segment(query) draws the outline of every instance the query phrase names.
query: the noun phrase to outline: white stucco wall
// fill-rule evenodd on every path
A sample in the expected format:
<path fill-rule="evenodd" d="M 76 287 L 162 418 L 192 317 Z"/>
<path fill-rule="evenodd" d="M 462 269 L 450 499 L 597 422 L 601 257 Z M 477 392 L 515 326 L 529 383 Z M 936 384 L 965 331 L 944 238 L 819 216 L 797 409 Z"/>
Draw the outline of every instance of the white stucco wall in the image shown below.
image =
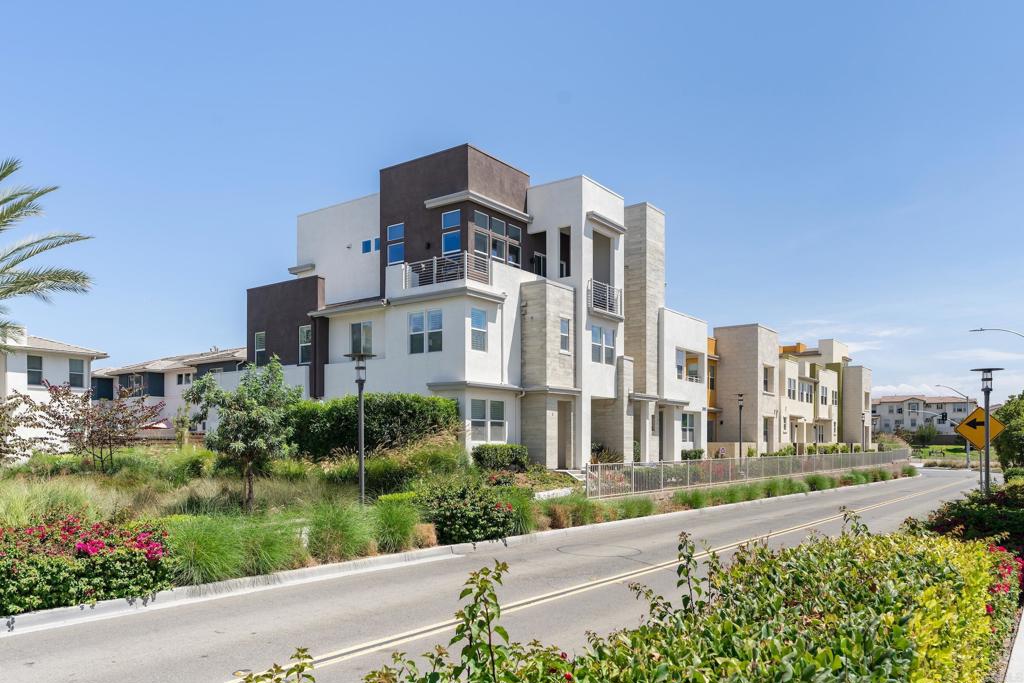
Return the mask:
<path fill-rule="evenodd" d="M 297 221 L 297 238 L 296 265 L 315 263 L 315 269 L 299 276 L 319 275 L 325 278 L 325 298 L 327 303 L 362 299 L 379 294 L 380 252 L 373 250 L 374 239 L 380 236 L 380 198 L 378 193 L 299 215 Z M 360 245 L 367 239 L 371 239 L 371 252 L 363 254 Z"/>

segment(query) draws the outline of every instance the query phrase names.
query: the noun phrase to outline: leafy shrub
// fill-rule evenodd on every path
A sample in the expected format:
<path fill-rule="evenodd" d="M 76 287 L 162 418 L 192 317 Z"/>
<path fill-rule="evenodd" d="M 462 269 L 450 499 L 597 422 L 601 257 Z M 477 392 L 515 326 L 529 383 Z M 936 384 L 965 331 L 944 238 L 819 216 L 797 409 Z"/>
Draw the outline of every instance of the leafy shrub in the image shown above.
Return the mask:
<path fill-rule="evenodd" d="M 1004 481 L 1009 482 L 1015 479 L 1024 479 L 1024 467 L 1008 467 L 1002 471 Z"/>
<path fill-rule="evenodd" d="M 818 474 L 813 474 L 804 477 L 804 481 L 809 487 L 811 491 L 817 491 L 826 490 L 834 488 L 837 484 L 836 480 L 829 476 Z"/>
<path fill-rule="evenodd" d="M 164 531 L 159 527 L 141 524 L 117 525 L 106 523 L 87 524 L 72 515 L 63 519 L 14 528 L 0 528 L 0 616 L 8 616 L 36 610 L 89 603 L 105 599 L 146 596 L 170 587 Z"/>
<path fill-rule="evenodd" d="M 179 486 L 183 485 L 194 479 L 200 478 L 208 475 L 212 468 L 215 455 L 210 451 L 203 449 L 177 451 L 164 457 L 159 467 L 161 476 L 172 483 Z"/>
<path fill-rule="evenodd" d="M 400 552 L 413 547 L 415 529 L 420 520 L 418 511 L 414 504 L 414 495 L 404 494 L 390 494 L 392 495 L 379 497 L 373 509 L 375 536 L 378 549 L 383 552 Z"/>
<path fill-rule="evenodd" d="M 478 467 L 487 470 L 506 470 L 516 472 L 525 472 L 530 464 L 528 449 L 522 444 L 480 444 L 473 449 L 472 456 Z"/>
<path fill-rule="evenodd" d="M 508 487 L 516 485 L 516 473 L 505 470 L 495 470 L 486 475 L 485 481 L 488 486 L 497 487 Z"/>
<path fill-rule="evenodd" d="M 699 448 L 697 449 L 681 449 L 681 460 L 685 461 L 690 460 L 698 460 L 702 459 L 705 451 Z"/>
<path fill-rule="evenodd" d="M 168 518 L 168 541 L 172 554 L 171 574 L 175 585 L 195 585 L 238 577 L 242 575 L 246 557 L 239 536 L 240 519 L 227 516 L 182 516 Z"/>
<path fill-rule="evenodd" d="M 651 516 L 655 511 L 655 504 L 652 498 L 645 496 L 635 496 L 617 500 L 614 505 L 617 509 L 617 515 L 619 519 L 624 519 Z"/>
<path fill-rule="evenodd" d="M 454 431 L 459 425 L 458 405 L 453 399 L 398 393 L 367 393 L 365 397 L 365 443 L 368 451 L 399 447 L 432 434 Z M 294 430 L 293 439 L 300 453 L 314 460 L 328 459 L 335 451 L 352 452 L 357 448 L 358 412 L 357 397 L 353 395 L 326 401 L 302 401 L 290 408 L 288 420 Z"/>
<path fill-rule="evenodd" d="M 515 532 L 515 516 L 513 504 L 502 501 L 498 489 L 483 486 L 478 480 L 464 477 L 451 477 L 424 481 L 416 491 L 418 504 L 424 519 L 434 524 L 439 541 L 443 544 L 473 542 L 505 538 Z"/>
<path fill-rule="evenodd" d="M 532 490 L 515 487 L 505 487 L 498 492 L 498 496 L 501 501 L 512 506 L 513 530 L 513 535 L 523 535 L 533 532 L 536 527 L 536 519 L 537 507 Z"/>
<path fill-rule="evenodd" d="M 421 476 L 451 474 L 458 472 L 466 466 L 467 462 L 466 453 L 462 445 L 453 439 L 437 439 L 433 441 L 427 439 L 405 453 L 405 457 Z"/>
<path fill-rule="evenodd" d="M 308 464 L 299 460 L 288 458 L 271 461 L 269 467 L 269 474 L 274 477 L 290 481 L 300 481 L 309 477 L 311 470 Z"/>
<path fill-rule="evenodd" d="M 979 539 L 1000 538 L 1000 542 L 1016 554 L 1024 554 L 1024 481 L 1017 480 L 996 489 L 987 495 L 979 491 L 969 492 L 966 497 L 946 502 L 931 514 L 926 524 L 928 528 L 939 533 L 954 534 L 969 540 Z"/>
<path fill-rule="evenodd" d="M 389 455 L 365 459 L 366 490 L 369 495 L 378 496 L 405 490 L 418 475 L 417 467 L 406 461 Z M 358 485 L 358 460 L 354 458 L 346 458 L 333 464 L 322 471 L 323 478 L 331 482 Z"/>
<path fill-rule="evenodd" d="M 357 505 L 339 506 L 325 503 L 316 506 L 310 511 L 307 543 L 310 554 L 321 562 L 331 562 L 349 559 L 368 554 L 373 549 L 374 541 L 373 526 L 365 511 Z"/>
<path fill-rule="evenodd" d="M 788 445 L 774 452 L 770 452 L 765 454 L 766 457 L 783 457 L 795 455 L 796 450 L 794 445 Z"/>
<path fill-rule="evenodd" d="M 499 614 L 497 590 L 509 568 L 501 562 L 471 574 L 461 595 L 468 600 L 456 616 L 460 622 L 451 643 L 456 661 L 443 652 L 430 656 L 431 668 L 423 673 L 403 655 L 395 655 L 396 668 L 389 667 L 365 677 L 368 683 L 450 683 L 465 680 L 465 671 L 485 671 L 487 680 L 546 681 L 734 681 L 738 683 L 769 681 L 930 681 L 982 683 L 999 660 L 1003 641 L 1013 630 L 1021 576 L 1020 562 L 1000 548 L 911 533 L 871 536 L 857 523 L 839 538 L 815 538 L 799 546 L 775 551 L 757 543 L 738 550 L 732 566 L 724 567 L 716 556 L 708 560 L 706 578 L 700 578 L 694 543 L 683 533 L 679 547 L 681 596 L 678 609 L 651 589 L 633 585 L 634 593 L 649 604 L 649 614 L 641 626 L 604 637 L 591 636 L 589 650 L 570 659 L 553 646 L 513 643 L 496 618 Z"/>

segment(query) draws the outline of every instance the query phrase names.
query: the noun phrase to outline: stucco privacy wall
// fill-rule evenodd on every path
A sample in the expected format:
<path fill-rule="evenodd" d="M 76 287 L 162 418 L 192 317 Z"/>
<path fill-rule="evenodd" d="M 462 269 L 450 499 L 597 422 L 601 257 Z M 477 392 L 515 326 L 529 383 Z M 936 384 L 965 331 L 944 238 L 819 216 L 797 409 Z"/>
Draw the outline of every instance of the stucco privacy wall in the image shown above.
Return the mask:
<path fill-rule="evenodd" d="M 379 235 L 380 213 L 380 194 L 374 194 L 299 215 L 297 219 L 296 266 L 313 265 L 313 270 L 298 273 L 301 278 L 316 274 L 325 280 L 325 301 L 329 303 L 373 297 L 379 294 L 379 281 L 380 255 L 375 248 Z M 370 252 L 362 253 L 362 242 L 370 239 Z"/>

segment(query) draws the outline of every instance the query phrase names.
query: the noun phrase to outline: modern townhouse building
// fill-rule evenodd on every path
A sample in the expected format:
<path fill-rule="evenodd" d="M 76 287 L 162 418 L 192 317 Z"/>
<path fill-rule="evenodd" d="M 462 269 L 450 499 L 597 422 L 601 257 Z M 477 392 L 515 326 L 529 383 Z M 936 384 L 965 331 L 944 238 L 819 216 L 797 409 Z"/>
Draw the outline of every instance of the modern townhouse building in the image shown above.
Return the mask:
<path fill-rule="evenodd" d="M 91 387 L 93 400 L 111 400 L 124 389 L 130 389 L 134 395 L 145 395 L 147 404 L 164 403 L 164 407 L 149 433 L 155 439 L 162 435 L 170 439 L 173 435 L 173 426 L 171 421 L 184 402 L 183 395 L 195 379 L 207 373 L 237 372 L 245 362 L 245 348 L 222 349 L 214 348 L 206 352 L 172 356 L 141 362 L 126 366 L 98 369 L 92 375 Z"/>
<path fill-rule="evenodd" d="M 28 334 L 24 329 L 6 342 L 8 349 L 6 353 L 0 355 L 0 378 L 4 397 L 10 397 L 16 392 L 27 396 L 37 402 L 46 402 L 49 396 L 46 384 L 70 386 L 73 391 L 85 393 L 90 385 L 93 362 L 108 356 L 103 352 Z M 37 429 L 21 428 L 20 435 L 26 438 L 44 436 Z"/>
<path fill-rule="evenodd" d="M 717 454 L 735 455 L 743 441 L 743 456 L 750 447 L 760 454 L 795 446 L 798 452 L 805 452 L 807 444 L 856 443 L 866 448 L 871 444 L 870 399 L 871 374 L 869 369 L 851 364 L 846 345 L 831 339 L 820 340 L 817 347 L 809 348 L 804 344 L 780 345 L 777 332 L 759 323 L 715 327 L 708 347 L 714 351 L 715 390 L 709 397 L 710 448 Z M 742 396 L 742 432 L 739 419 Z"/>
<path fill-rule="evenodd" d="M 956 435 L 955 426 L 977 408 L 977 400 L 953 396 L 900 395 L 880 397 L 872 400 L 872 418 L 877 430 L 886 433 L 892 433 L 901 430 L 912 432 L 924 425 L 934 425 L 941 435 Z M 942 414 L 946 414 L 946 419 L 942 420 Z"/>
<path fill-rule="evenodd" d="M 452 397 L 461 407 L 466 447 L 487 442 L 519 442 L 528 446 L 532 460 L 552 468 L 578 469 L 588 462 L 594 442 L 629 458 L 636 444 L 642 459 L 679 459 L 682 449 L 706 447 L 708 354 L 706 322 L 665 308 L 665 214 L 646 202 L 627 206 L 622 196 L 583 175 L 532 186 L 528 174 L 469 145 L 463 145 L 380 170 L 377 193 L 298 216 L 294 279 L 249 289 L 247 295 L 247 360 L 260 366 L 276 355 L 285 367 L 286 377 L 314 398 L 341 396 L 355 391 L 352 352 L 373 353 L 367 364 L 367 391 L 401 391 Z"/>

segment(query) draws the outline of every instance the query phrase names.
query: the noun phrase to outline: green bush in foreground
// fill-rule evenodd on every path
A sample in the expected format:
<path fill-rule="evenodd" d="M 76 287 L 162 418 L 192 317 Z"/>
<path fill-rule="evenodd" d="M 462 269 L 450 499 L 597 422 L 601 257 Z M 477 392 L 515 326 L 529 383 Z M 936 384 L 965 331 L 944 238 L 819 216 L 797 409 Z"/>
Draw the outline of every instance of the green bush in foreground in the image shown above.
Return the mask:
<path fill-rule="evenodd" d="M 1009 467 L 1002 470 L 1004 481 L 1007 483 L 1015 479 L 1024 479 L 1024 467 Z"/>
<path fill-rule="evenodd" d="M 516 472 L 525 472 L 529 465 L 529 456 L 527 448 L 520 444 L 480 444 L 473 449 L 472 456 L 478 467 L 488 470 L 506 470 Z"/>
<path fill-rule="evenodd" d="M 449 544 L 501 539 L 513 534 L 515 530 L 515 508 L 511 503 L 501 500 L 499 489 L 483 486 L 479 481 L 469 478 L 442 478 L 424 482 L 416 489 L 416 501 L 421 510 L 424 520 L 434 524 L 439 543 Z"/>
<path fill-rule="evenodd" d="M 413 502 L 413 496 L 402 494 L 393 494 L 379 498 L 373 507 L 376 540 L 379 551 L 387 553 L 398 552 L 407 550 L 413 546 L 414 536 L 414 530 L 419 521 L 419 513 Z"/>
<path fill-rule="evenodd" d="M 333 562 L 345 560 L 367 554 L 374 544 L 374 531 L 372 521 L 364 510 L 357 505 L 337 506 L 330 504 L 321 504 L 314 507 L 309 514 L 308 549 L 311 555 L 321 562 Z"/>
<path fill-rule="evenodd" d="M 761 544 L 740 548 L 731 566 L 723 566 L 714 554 L 707 559 L 707 578 L 700 578 L 695 546 L 685 534 L 681 535 L 678 608 L 648 588 L 633 584 L 631 589 L 649 604 L 649 616 L 639 628 L 618 631 L 606 637 L 591 635 L 588 650 L 572 658 L 552 646 L 513 643 L 499 622 L 502 613 L 496 591 L 509 567 L 503 563 L 472 573 L 461 595 L 467 600 L 457 615 L 458 624 L 451 644 L 456 660 L 443 650 L 428 654 L 418 662 L 396 653 L 393 665 L 366 676 L 367 683 L 439 683 L 499 681 L 577 681 L 581 683 L 679 681 L 758 683 L 770 681 L 897 681 L 982 683 L 1001 657 L 1002 644 L 1013 628 L 1022 570 L 1012 556 L 1001 549 L 911 532 L 871 537 L 857 521 L 838 538 L 814 538 L 797 547 L 773 551 Z"/>

